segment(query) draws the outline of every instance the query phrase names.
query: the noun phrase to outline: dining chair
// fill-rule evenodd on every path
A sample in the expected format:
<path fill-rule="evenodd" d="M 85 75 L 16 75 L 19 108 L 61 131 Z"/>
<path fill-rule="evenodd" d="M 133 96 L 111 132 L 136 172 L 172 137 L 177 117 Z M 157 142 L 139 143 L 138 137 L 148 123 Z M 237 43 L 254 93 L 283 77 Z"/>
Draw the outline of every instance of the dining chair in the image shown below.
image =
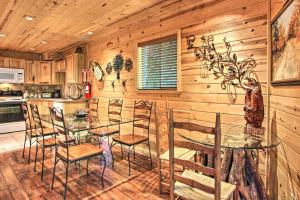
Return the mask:
<path fill-rule="evenodd" d="M 88 101 L 88 115 L 91 117 L 98 117 L 98 104 L 99 100 L 98 98 L 94 98 Z"/>
<path fill-rule="evenodd" d="M 169 181 L 170 183 L 169 176 L 169 170 L 167 170 L 163 169 L 162 164 L 165 163 L 169 163 L 169 150 L 168 150 L 161 154 L 159 149 L 156 150 L 159 151 L 158 158 L 159 158 L 158 161 L 157 167 L 158 166 L 159 186 L 159 190 L 162 195 L 163 191 L 163 188 L 169 190 Z M 196 161 L 197 156 L 196 153 L 198 153 L 194 150 L 191 150 L 187 148 L 182 148 L 174 147 L 174 156 L 175 158 L 179 158 L 183 160 L 192 160 Z M 157 139 L 157 148 L 161 148 L 160 139 Z M 159 116 L 156 116 L 156 120 L 158 117 Z M 154 114 L 157 115 L 157 112 Z M 184 170 L 180 170 L 181 172 Z M 167 181 L 164 180 L 168 179 L 167 180 Z"/>
<path fill-rule="evenodd" d="M 203 199 L 208 200 L 215 200 L 228 199 L 233 195 L 235 199 L 238 195 L 235 185 L 221 181 L 221 136 L 220 117 L 220 113 L 216 113 L 216 118 L 215 127 L 208 127 L 189 122 L 175 122 L 173 118 L 173 109 L 171 109 L 169 113 L 169 155 L 170 185 L 170 199 L 174 200 L 175 196 L 186 199 L 195 200 Z M 199 163 L 175 157 L 175 147 L 184 148 L 201 152 L 208 155 L 213 156 L 214 162 L 213 168 L 211 167 L 205 166 Z M 178 140 L 174 139 L 174 129 L 178 129 L 181 131 L 192 131 L 199 132 L 199 134 L 207 134 L 214 135 L 215 141 L 215 146 L 210 146 L 204 145 L 186 140 Z M 182 174 L 175 173 L 175 165 L 178 165 L 187 168 Z"/>
<path fill-rule="evenodd" d="M 39 110 L 37 106 L 37 105 L 30 104 L 30 108 L 33 122 L 34 127 L 34 131 L 38 137 L 38 138 L 36 141 L 35 161 L 34 166 L 34 171 L 36 171 L 36 165 L 38 153 L 38 150 L 41 149 L 42 151 L 42 164 L 41 179 L 43 179 L 44 171 L 44 165 L 45 151 L 48 147 L 50 149 L 54 147 L 55 147 L 56 143 L 55 141 L 56 139 L 56 135 L 53 129 L 54 128 L 46 128 L 42 126 L 42 122 L 40 116 Z"/>
<path fill-rule="evenodd" d="M 105 138 L 107 138 L 108 142 L 108 145 L 110 145 L 109 137 L 116 134 L 119 134 L 120 130 L 120 123 L 123 104 L 123 100 L 121 99 L 109 99 L 108 110 L 108 121 L 114 125 L 104 127 L 102 128 L 93 129 L 89 131 L 89 133 L 93 138 L 93 136 L 97 138 L 99 145 L 100 146 Z"/>
<path fill-rule="evenodd" d="M 66 199 L 67 188 L 69 171 L 69 165 L 73 163 L 77 163 L 80 161 L 87 160 L 87 175 L 89 174 L 88 167 L 89 159 L 100 156 L 100 166 L 103 161 L 104 163 L 101 178 L 102 187 L 104 187 L 103 177 L 105 172 L 106 162 L 105 158 L 103 154 L 103 149 L 95 145 L 89 143 L 79 144 L 76 143 L 74 138 L 70 136 L 66 127 L 64 117 L 63 110 L 59 110 L 53 107 L 54 108 L 50 108 L 50 114 L 54 130 L 58 134 L 57 145 L 55 152 L 55 157 L 51 189 L 53 189 L 54 182 L 57 162 L 61 161 L 65 164 L 66 172 L 63 197 Z"/>
<path fill-rule="evenodd" d="M 33 126 L 31 120 L 31 118 L 28 107 L 28 104 L 26 102 L 22 104 L 22 109 L 24 118 L 25 126 L 25 135 L 23 151 L 23 159 L 25 156 L 25 151 L 27 139 L 29 142 L 29 146 L 28 159 L 28 163 L 30 163 L 31 153 L 31 148 L 33 143 L 36 142 L 36 141 L 39 136 L 36 133 L 38 132 L 34 131 L 33 133 Z"/>
<path fill-rule="evenodd" d="M 124 145 L 128 147 L 128 173 L 130 176 L 131 170 L 130 154 L 132 154 L 132 152 L 135 159 L 135 147 L 140 144 L 144 144 L 148 146 L 150 162 L 151 170 L 152 168 L 152 161 L 150 143 L 149 135 L 150 133 L 150 125 L 151 117 L 153 102 L 151 102 L 142 100 L 140 101 L 135 101 L 134 103 L 133 122 L 132 133 L 128 134 L 123 134 L 125 135 L 119 134 L 118 136 L 112 137 L 111 152 L 112 152 L 112 147 L 117 144 Z M 112 165 L 114 166 L 114 158 L 112 153 Z"/>

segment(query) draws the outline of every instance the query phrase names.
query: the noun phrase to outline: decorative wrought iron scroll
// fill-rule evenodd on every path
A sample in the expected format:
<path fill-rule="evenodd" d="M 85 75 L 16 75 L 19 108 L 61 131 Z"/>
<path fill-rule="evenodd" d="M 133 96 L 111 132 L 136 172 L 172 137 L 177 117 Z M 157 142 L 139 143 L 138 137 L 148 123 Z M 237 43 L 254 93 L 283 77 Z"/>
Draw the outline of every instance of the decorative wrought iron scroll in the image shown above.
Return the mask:
<path fill-rule="evenodd" d="M 216 48 L 214 41 L 214 37 L 212 35 L 208 36 L 201 36 L 200 46 L 193 46 L 196 39 L 195 35 L 191 35 L 187 37 L 187 41 L 188 49 L 194 49 L 194 53 L 197 61 L 201 62 L 200 71 L 201 72 L 200 77 L 203 78 L 207 78 L 208 74 L 206 73 L 205 69 L 213 74 L 216 80 L 222 78 L 221 87 L 223 90 L 227 90 L 228 97 L 231 103 L 235 103 L 237 98 L 237 88 L 241 88 L 245 90 L 249 89 L 248 83 L 250 80 L 255 82 L 259 84 L 259 81 L 257 75 L 254 70 L 256 66 L 256 62 L 253 58 L 249 58 L 239 61 L 236 54 L 232 52 L 232 47 L 230 43 L 226 41 L 226 36 L 223 40 L 226 50 L 223 52 L 219 52 Z"/>

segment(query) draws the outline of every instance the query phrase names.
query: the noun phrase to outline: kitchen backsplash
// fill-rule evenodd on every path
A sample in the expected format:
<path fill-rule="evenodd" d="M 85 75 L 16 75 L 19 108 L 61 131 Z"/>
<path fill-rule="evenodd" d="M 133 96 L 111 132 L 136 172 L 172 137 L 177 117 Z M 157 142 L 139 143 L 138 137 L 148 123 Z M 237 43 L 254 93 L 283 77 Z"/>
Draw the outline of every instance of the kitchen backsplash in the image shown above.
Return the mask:
<path fill-rule="evenodd" d="M 24 93 L 26 91 L 28 91 L 30 93 L 36 93 L 47 92 L 51 92 L 58 89 L 62 90 L 64 88 L 60 85 L 29 85 L 13 84 L 1 83 L 0 86 L 0 90 L 6 91 L 9 90 L 20 90 Z"/>

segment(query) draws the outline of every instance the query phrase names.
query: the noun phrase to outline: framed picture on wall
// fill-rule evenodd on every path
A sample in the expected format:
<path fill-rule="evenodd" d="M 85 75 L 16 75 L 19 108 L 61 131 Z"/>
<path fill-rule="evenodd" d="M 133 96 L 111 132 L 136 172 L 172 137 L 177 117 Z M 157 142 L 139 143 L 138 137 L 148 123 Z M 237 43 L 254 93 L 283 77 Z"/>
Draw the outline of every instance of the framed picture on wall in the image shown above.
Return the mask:
<path fill-rule="evenodd" d="M 274 19 L 271 24 L 271 34 L 272 39 L 271 44 L 271 52 L 272 50 L 271 59 L 272 59 L 271 66 L 271 81 L 272 85 L 291 85 L 300 84 L 300 0 L 288 0 L 288 1 L 283 8 Z"/>

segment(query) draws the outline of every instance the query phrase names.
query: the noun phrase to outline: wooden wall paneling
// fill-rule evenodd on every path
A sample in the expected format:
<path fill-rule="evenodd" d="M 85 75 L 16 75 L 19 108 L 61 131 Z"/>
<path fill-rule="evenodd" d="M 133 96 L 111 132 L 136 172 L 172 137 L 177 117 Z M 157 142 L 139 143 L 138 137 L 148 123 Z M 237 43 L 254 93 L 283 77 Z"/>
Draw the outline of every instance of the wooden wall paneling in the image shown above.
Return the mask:
<path fill-rule="evenodd" d="M 277 153 L 277 173 L 277 181 L 270 184 L 277 193 L 278 199 L 300 199 L 300 153 L 299 149 L 300 135 L 299 127 L 300 119 L 299 112 L 300 94 L 300 86 L 288 86 L 278 87 L 270 85 L 270 129 L 271 133 L 277 135 L 281 139 L 282 143 Z M 285 0 L 270 0 L 270 21 L 274 18 L 287 1 Z M 268 69 L 270 74 L 271 68 L 271 63 Z"/>
<path fill-rule="evenodd" d="M 267 49 L 267 0 L 253 1 L 239 0 L 201 1 L 192 1 L 184 0 L 180 1 L 165 1 L 149 9 L 113 24 L 101 34 L 95 34 L 88 44 L 88 57 L 99 61 L 102 66 L 111 61 L 115 55 L 122 51 L 124 56 L 132 58 L 137 64 L 137 42 L 146 41 L 181 31 L 181 72 L 182 94 L 149 94 L 136 92 L 136 78 L 137 68 L 136 64 L 130 73 L 123 71 L 120 79 L 127 79 L 127 89 L 122 88 L 119 83 L 113 90 L 111 83 L 115 78 L 116 74 L 106 75 L 100 88 L 93 78 L 92 83 L 93 93 L 100 98 L 100 111 L 105 112 L 109 98 L 124 98 L 124 115 L 132 115 L 131 107 L 134 100 L 145 99 L 158 102 L 159 120 L 160 127 L 161 151 L 164 152 L 167 148 L 167 108 L 179 108 L 180 112 L 175 115 L 182 121 L 191 121 L 207 125 L 214 125 L 214 112 L 221 112 L 222 123 L 224 132 L 229 131 L 228 127 L 238 125 L 242 127 L 245 123 L 243 114 L 244 90 L 238 90 L 236 104 L 230 104 L 226 93 L 220 86 L 220 80 L 215 80 L 213 76 L 203 79 L 199 77 L 199 62 L 195 61 L 193 51 L 186 49 L 186 37 L 191 34 L 195 34 L 198 40 L 203 35 L 214 35 L 217 48 L 224 50 L 223 39 L 226 35 L 227 40 L 231 42 L 234 51 L 240 59 L 252 57 L 257 61 L 256 71 L 262 83 L 262 88 L 266 106 L 268 90 L 267 66 L 268 64 Z M 151 148 L 155 151 L 155 136 L 154 123 L 151 123 Z M 267 106 L 264 124 L 266 128 L 268 124 Z M 263 175 L 266 175 L 263 161 L 260 166 Z M 129 131 L 126 127 L 122 131 Z M 143 148 L 138 149 L 143 153 Z"/>

